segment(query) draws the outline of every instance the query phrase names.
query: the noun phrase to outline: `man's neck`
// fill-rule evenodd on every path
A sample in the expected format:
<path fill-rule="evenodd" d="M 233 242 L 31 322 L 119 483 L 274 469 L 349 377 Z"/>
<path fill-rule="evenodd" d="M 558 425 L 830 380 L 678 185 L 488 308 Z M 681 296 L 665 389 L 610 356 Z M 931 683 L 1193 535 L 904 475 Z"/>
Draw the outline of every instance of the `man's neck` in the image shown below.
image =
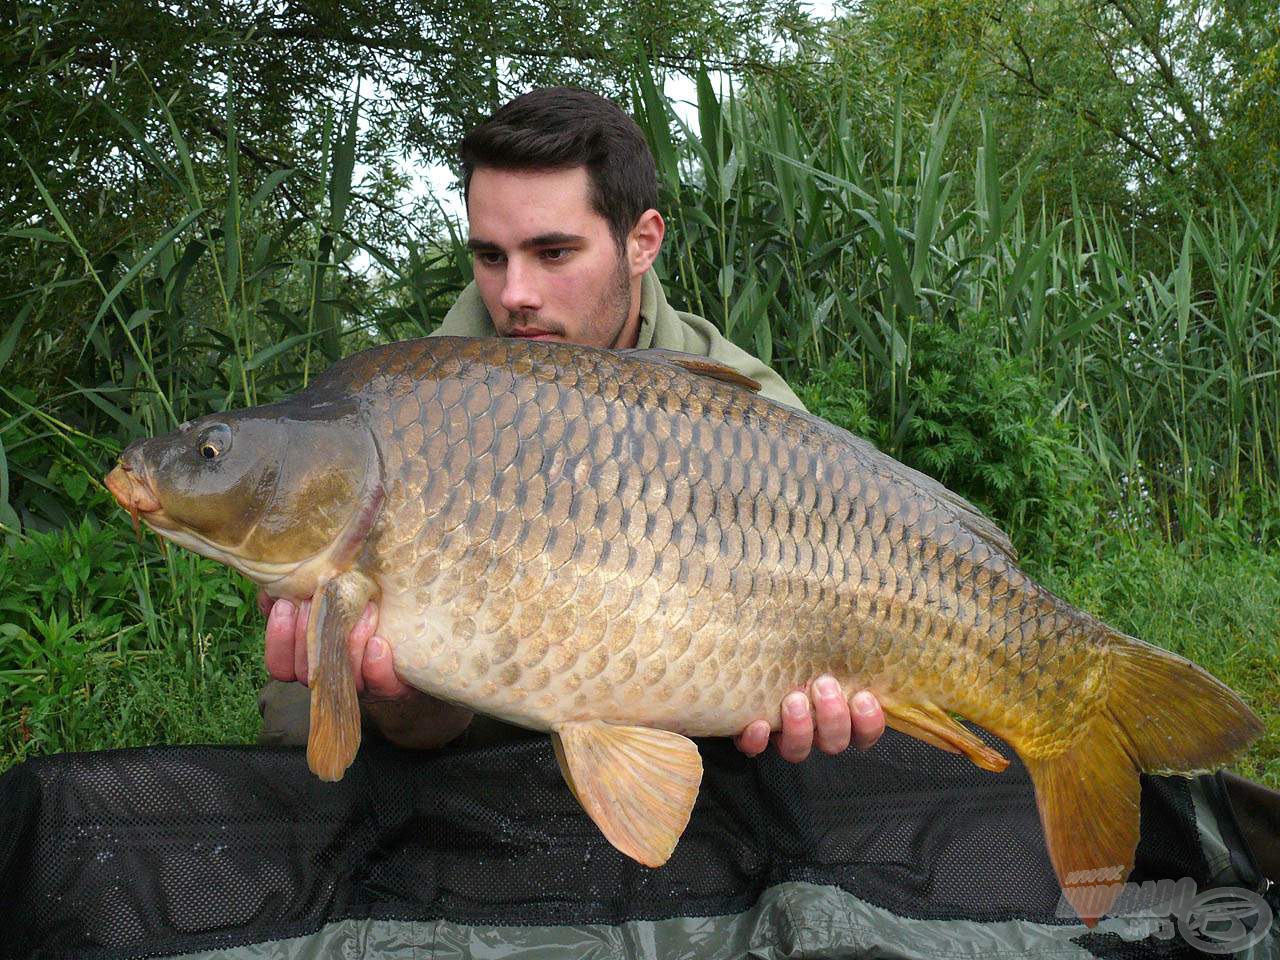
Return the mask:
<path fill-rule="evenodd" d="M 639 313 L 637 312 L 630 318 L 620 334 L 615 345 L 615 349 L 632 349 L 637 346 L 640 322 L 639 321 Z"/>
<path fill-rule="evenodd" d="M 615 349 L 634 349 L 638 343 L 641 322 L 642 278 L 637 278 L 632 282 L 631 301 L 628 319 L 622 328 L 615 342 Z"/>

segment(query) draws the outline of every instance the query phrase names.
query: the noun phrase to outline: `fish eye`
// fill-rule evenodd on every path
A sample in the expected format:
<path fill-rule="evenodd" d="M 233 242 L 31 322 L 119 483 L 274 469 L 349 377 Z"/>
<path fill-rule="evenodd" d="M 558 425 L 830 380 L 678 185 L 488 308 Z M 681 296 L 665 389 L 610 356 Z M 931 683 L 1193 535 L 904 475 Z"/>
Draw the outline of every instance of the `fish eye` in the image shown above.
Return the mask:
<path fill-rule="evenodd" d="M 200 456 L 205 460 L 215 460 L 229 449 L 231 441 L 231 430 L 226 424 L 216 424 L 204 434 L 197 449 Z"/>

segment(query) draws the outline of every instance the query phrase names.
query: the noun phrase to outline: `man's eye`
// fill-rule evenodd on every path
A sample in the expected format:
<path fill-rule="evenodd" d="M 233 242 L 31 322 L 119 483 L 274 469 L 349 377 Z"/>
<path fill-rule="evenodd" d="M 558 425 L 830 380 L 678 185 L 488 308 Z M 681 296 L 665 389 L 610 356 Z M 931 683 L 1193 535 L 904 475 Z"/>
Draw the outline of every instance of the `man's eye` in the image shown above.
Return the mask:
<path fill-rule="evenodd" d="M 541 255 L 544 260 L 555 261 L 566 260 L 571 252 L 570 248 L 549 248 L 541 251 Z"/>
<path fill-rule="evenodd" d="M 493 266 L 500 265 L 505 259 L 501 253 L 492 251 L 485 251 L 476 254 L 476 258 L 482 263 L 489 266 Z"/>

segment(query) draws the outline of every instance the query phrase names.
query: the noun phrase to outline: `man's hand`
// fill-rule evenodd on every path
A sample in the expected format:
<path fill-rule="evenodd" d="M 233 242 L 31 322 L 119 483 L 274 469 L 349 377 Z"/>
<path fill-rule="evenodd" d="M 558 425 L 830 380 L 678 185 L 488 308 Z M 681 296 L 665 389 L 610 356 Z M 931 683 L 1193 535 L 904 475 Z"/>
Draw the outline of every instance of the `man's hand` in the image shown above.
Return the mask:
<path fill-rule="evenodd" d="M 257 604 L 267 618 L 265 656 L 268 673 L 276 680 L 308 682 L 306 631 L 310 612 L 310 601 L 303 601 L 300 606 L 286 600 L 273 600 L 260 590 Z M 405 701 L 428 696 L 402 682 L 394 673 L 390 649 L 383 638 L 375 636 L 378 614 L 376 605 L 370 602 L 348 638 L 353 667 L 358 663 L 360 667 L 356 674 L 357 689 L 364 701 Z"/>
<path fill-rule="evenodd" d="M 470 724 L 473 714 L 467 709 L 439 700 L 401 682 L 394 672 L 390 648 L 384 639 L 375 635 L 378 613 L 376 605 L 370 602 L 349 636 L 348 648 L 355 674 L 364 714 L 390 742 L 406 748 L 429 749 L 443 746 L 458 737 Z M 286 600 L 273 600 L 260 591 L 257 604 L 267 618 L 265 656 L 268 673 L 276 680 L 308 682 L 306 631 L 310 610 L 309 600 L 298 606 Z"/>
<path fill-rule="evenodd" d="M 791 762 L 800 762 L 808 757 L 813 746 L 828 754 L 839 754 L 852 743 L 859 749 L 867 749 L 879 739 L 885 729 L 885 718 L 879 702 L 869 690 L 860 691 L 850 700 L 846 699 L 837 680 L 825 674 L 810 683 L 808 691 L 794 691 L 785 697 L 781 706 L 782 730 L 771 737 L 770 723 L 764 720 L 753 721 L 734 741 L 741 751 L 749 756 L 756 756 L 765 750 L 771 739 L 775 742 L 780 756 Z"/>

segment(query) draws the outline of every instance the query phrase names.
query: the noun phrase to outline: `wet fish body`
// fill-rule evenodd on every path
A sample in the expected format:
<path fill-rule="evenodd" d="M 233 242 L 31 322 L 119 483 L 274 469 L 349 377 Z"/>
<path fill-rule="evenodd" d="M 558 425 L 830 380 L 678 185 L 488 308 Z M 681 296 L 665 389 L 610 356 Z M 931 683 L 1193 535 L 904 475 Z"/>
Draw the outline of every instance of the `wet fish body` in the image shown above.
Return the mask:
<path fill-rule="evenodd" d="M 743 377 L 707 360 L 659 351 L 603 351 L 552 343 L 436 338 L 378 347 L 341 361 L 301 394 L 277 405 L 198 420 L 177 434 L 131 447 L 110 482 L 119 498 L 164 536 L 241 568 L 276 596 L 317 597 L 308 631 L 313 678 L 312 769 L 339 777 L 359 744 L 358 715 L 344 641 L 350 625 L 370 597 L 380 603 L 380 625 L 402 679 L 427 692 L 552 735 L 567 782 L 612 843 L 643 863 L 664 862 L 687 821 L 700 774 L 696 749 L 684 736 L 731 735 L 759 716 L 774 717 L 785 694 L 824 672 L 878 694 L 891 726 L 998 772 L 1009 761 L 951 718 L 958 715 L 997 733 L 1023 758 L 1034 780 L 1051 859 L 1076 909 L 1091 920 L 1108 906 L 1072 893 L 1071 875 L 1109 867 L 1131 868 L 1138 829 L 1138 771 L 1187 773 L 1218 765 L 1260 733 L 1258 721 L 1230 690 L 1188 661 L 1124 636 L 1058 598 L 1023 574 L 1005 534 L 958 496 L 836 426 L 757 396 Z M 251 455 L 215 483 L 208 472 L 246 445 Z"/>

